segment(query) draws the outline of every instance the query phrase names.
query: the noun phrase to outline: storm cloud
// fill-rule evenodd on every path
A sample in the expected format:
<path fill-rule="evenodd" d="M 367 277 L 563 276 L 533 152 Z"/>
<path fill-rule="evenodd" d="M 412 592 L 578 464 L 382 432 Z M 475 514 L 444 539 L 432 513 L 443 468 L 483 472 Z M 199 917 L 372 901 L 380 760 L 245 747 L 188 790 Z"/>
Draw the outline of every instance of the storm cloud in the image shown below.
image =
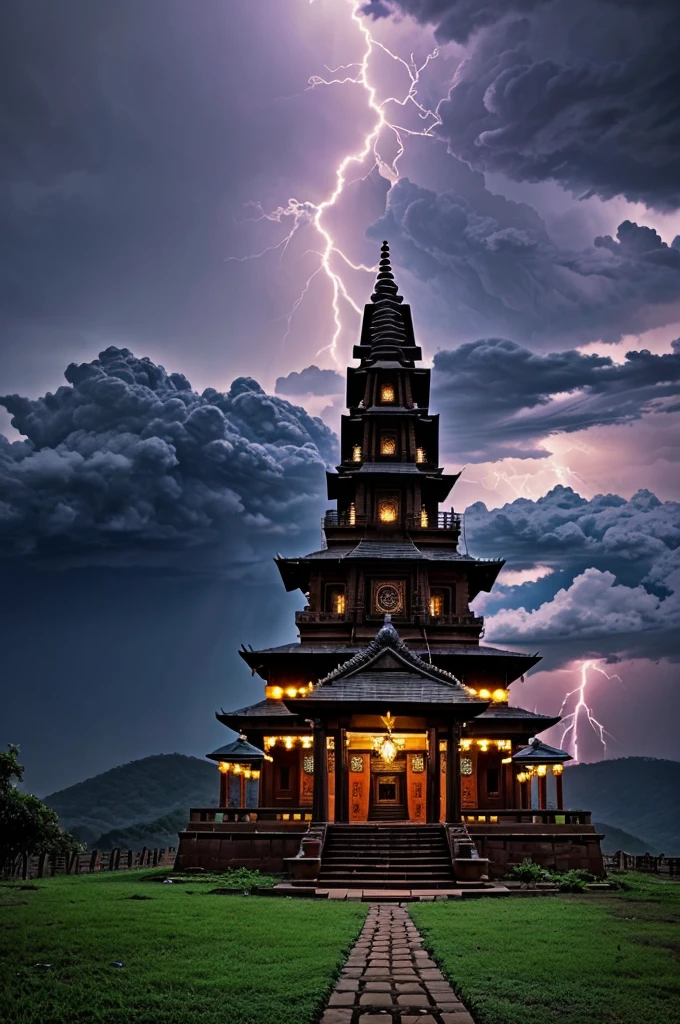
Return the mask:
<path fill-rule="evenodd" d="M 69 365 L 65 375 L 69 385 L 34 401 L 15 395 L 0 398 L 12 416 L 12 425 L 28 438 L 11 444 L 0 435 L 0 549 L 5 555 L 80 552 L 96 559 L 97 552 L 135 552 L 140 564 L 155 552 L 170 553 L 200 546 L 219 546 L 226 561 L 248 562 L 257 558 L 258 538 L 266 538 L 267 553 L 271 553 L 273 534 L 294 534 L 316 524 L 324 471 L 335 455 L 335 436 L 322 422 L 280 398 L 267 395 L 254 379 L 240 377 L 225 394 L 210 387 L 198 395 L 181 373 L 170 373 L 147 358 L 137 358 L 127 349 L 109 347 L 90 363 Z"/>
<path fill-rule="evenodd" d="M 680 83 L 677 56 L 680 15 L 676 4 L 658 0 L 641 5 L 631 0 L 519 0 L 478 3 L 473 0 L 380 0 L 364 7 L 367 13 L 383 17 L 392 12 L 401 12 L 437 26 L 438 39 L 468 43 L 463 61 L 455 74 L 448 98 L 439 105 L 440 132 L 454 154 L 482 171 L 496 171 L 521 181 L 553 180 L 577 194 L 596 194 L 606 199 L 618 195 L 662 209 L 675 209 L 680 202 L 680 111 L 676 102 Z"/>
<path fill-rule="evenodd" d="M 368 228 L 370 238 L 389 238 L 395 261 L 427 284 L 441 311 L 441 321 L 455 319 L 456 331 L 471 334 L 488 333 L 490 324 L 495 332 L 543 347 L 557 339 L 618 341 L 624 334 L 639 333 L 674 319 L 680 304 L 680 243 L 666 244 L 655 230 L 626 221 L 620 225 L 615 239 L 610 236 L 597 237 L 591 246 L 580 250 L 563 249 L 551 241 L 539 216 L 524 205 L 505 201 L 489 212 L 483 191 L 478 198 L 465 197 L 456 191 L 440 193 L 419 186 L 404 177 L 388 193 L 385 215 Z"/>
<path fill-rule="evenodd" d="M 345 389 L 345 382 L 343 377 L 334 370 L 322 369 L 313 364 L 300 371 L 291 371 L 287 376 L 277 378 L 275 386 L 275 393 L 293 396 L 306 395 L 324 396 L 342 394 Z"/>
<path fill-rule="evenodd" d="M 442 413 L 442 446 L 448 459 L 455 461 L 482 462 L 505 458 L 541 458 L 550 454 L 539 442 L 551 434 L 583 430 L 589 427 L 633 422 L 646 414 L 677 412 L 680 407 L 677 384 L 680 379 L 680 341 L 673 342 L 671 354 L 655 355 L 646 350 L 629 352 L 624 363 L 614 363 L 610 357 L 584 354 L 574 350 L 541 354 L 506 339 L 489 338 L 465 344 L 453 351 L 439 351 L 434 357 L 432 402 Z"/>
<path fill-rule="evenodd" d="M 466 509 L 466 531 L 471 548 L 478 553 L 504 555 L 514 567 L 537 563 L 563 569 L 570 567 L 578 571 L 587 567 L 607 568 L 638 582 L 649 573 L 652 565 L 680 546 L 680 503 L 673 501 L 662 502 L 648 490 L 641 489 L 628 500 L 616 494 L 599 494 L 590 499 L 583 498 L 571 488 L 559 485 L 537 500 L 519 498 L 498 508 L 488 510 L 484 502 L 476 502 Z"/>
<path fill-rule="evenodd" d="M 569 488 L 558 486 L 538 500 L 520 499 L 490 511 L 480 501 L 466 509 L 466 532 L 473 551 L 504 553 L 512 567 L 539 564 L 555 569 L 554 575 L 517 587 L 505 588 L 485 600 L 486 634 L 494 641 L 550 640 L 564 642 L 564 657 L 569 660 L 569 641 L 603 641 L 600 650 L 611 654 L 606 638 L 618 637 L 617 643 L 646 657 L 677 655 L 680 620 L 680 503 L 660 501 L 648 491 L 640 490 L 627 501 L 618 495 L 597 495 L 588 501 Z M 629 634 L 623 644 L 621 634 Z"/>

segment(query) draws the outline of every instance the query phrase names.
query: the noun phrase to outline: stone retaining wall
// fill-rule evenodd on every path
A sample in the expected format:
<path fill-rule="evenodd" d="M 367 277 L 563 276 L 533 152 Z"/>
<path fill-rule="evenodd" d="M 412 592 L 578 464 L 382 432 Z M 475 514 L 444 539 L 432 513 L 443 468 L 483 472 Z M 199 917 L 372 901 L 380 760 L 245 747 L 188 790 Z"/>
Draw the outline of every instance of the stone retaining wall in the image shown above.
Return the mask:
<path fill-rule="evenodd" d="M 221 828 L 203 831 L 187 830 L 179 833 L 179 846 L 174 867 L 178 870 L 200 867 L 212 871 L 224 871 L 229 868 L 245 867 L 268 872 L 285 873 L 284 858 L 297 856 L 302 838 L 307 832 L 306 823 L 297 823 L 294 827 L 284 829 L 277 825 L 277 831 L 267 831 L 241 825 L 236 829 Z"/>
<path fill-rule="evenodd" d="M 601 835 L 575 828 L 573 832 L 545 832 L 541 826 L 534 826 L 535 831 L 523 830 L 519 833 L 514 831 L 511 826 L 507 829 L 500 826 L 468 825 L 468 831 L 476 846 L 480 856 L 489 858 L 490 877 L 494 879 L 502 878 L 516 865 L 527 859 L 547 869 L 563 872 L 573 869 L 585 869 L 600 877 L 605 876 L 604 865 L 600 845 Z"/>

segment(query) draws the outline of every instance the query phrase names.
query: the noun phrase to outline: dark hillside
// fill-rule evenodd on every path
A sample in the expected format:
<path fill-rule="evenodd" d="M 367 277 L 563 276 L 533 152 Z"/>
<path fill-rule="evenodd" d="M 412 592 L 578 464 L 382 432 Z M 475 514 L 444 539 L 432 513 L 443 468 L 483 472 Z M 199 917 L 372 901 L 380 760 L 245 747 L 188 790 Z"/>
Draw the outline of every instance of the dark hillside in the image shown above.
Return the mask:
<path fill-rule="evenodd" d="M 601 821 L 639 837 L 651 853 L 664 853 L 669 856 L 680 855 L 680 762 L 650 758 L 631 757 L 565 767 L 564 776 L 565 808 L 591 810 L 594 821 Z"/>
<path fill-rule="evenodd" d="M 217 804 L 218 792 L 218 774 L 215 765 L 197 758 L 179 754 L 168 754 L 151 756 L 125 764 L 46 797 L 45 802 L 59 814 L 62 825 L 91 846 L 96 845 L 96 840 L 104 833 L 146 822 L 154 822 L 176 811 L 186 812 L 191 806 L 212 806 Z"/>

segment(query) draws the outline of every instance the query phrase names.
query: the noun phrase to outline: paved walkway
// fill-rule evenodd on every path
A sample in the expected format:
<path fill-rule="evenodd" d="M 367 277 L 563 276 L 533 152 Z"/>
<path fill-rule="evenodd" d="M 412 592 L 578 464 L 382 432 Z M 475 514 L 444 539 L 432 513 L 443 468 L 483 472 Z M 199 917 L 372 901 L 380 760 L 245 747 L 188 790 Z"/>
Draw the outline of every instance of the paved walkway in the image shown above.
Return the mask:
<path fill-rule="evenodd" d="M 359 938 L 352 950 L 322 1018 L 321 1024 L 368 1024 L 368 1018 L 374 1016 L 404 1024 L 474 1024 L 473 1019 L 422 946 L 423 941 L 405 907 L 384 905 L 372 905 Z"/>

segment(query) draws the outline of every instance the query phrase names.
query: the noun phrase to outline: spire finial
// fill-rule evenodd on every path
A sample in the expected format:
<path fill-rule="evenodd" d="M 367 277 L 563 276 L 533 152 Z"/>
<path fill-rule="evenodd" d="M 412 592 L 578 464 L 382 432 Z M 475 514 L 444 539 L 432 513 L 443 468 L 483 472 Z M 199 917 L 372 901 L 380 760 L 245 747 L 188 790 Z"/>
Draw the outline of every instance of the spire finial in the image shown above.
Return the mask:
<path fill-rule="evenodd" d="M 394 279 L 390 261 L 389 244 L 386 240 L 382 242 L 381 251 L 381 255 L 375 287 L 371 298 L 374 303 L 384 299 L 389 299 L 400 304 L 403 300 L 402 296 L 398 295 L 398 289 Z"/>

